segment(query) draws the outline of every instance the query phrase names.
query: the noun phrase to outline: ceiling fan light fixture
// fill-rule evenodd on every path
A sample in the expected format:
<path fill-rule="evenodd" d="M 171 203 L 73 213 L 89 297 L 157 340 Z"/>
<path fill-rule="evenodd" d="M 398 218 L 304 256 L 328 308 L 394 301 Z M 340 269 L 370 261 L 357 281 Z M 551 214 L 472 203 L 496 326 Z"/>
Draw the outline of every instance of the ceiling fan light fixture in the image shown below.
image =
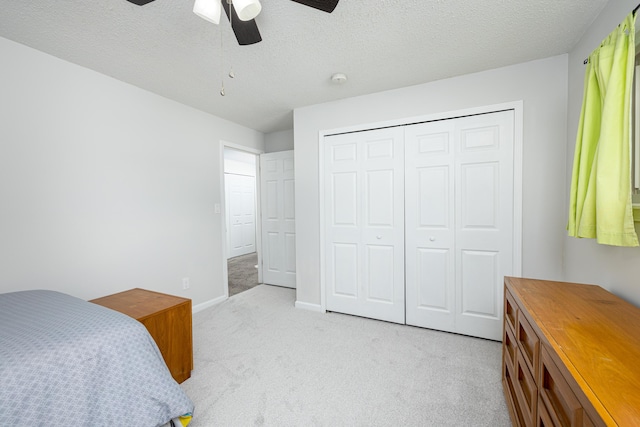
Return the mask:
<path fill-rule="evenodd" d="M 219 0 L 195 0 L 193 11 L 195 14 L 208 21 L 217 25 L 219 24 L 222 6 Z"/>
<path fill-rule="evenodd" d="M 233 0 L 232 4 L 240 20 L 245 21 L 249 21 L 255 18 L 261 11 L 261 5 L 259 0 Z"/>

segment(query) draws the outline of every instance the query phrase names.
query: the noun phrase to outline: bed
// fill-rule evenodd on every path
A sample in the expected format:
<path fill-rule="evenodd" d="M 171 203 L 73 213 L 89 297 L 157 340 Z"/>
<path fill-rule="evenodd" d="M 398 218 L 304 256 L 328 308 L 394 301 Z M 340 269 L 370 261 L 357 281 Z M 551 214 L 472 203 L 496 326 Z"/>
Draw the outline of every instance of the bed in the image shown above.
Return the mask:
<path fill-rule="evenodd" d="M 43 290 L 34 290 L 0 294 L 0 418 L 9 425 L 50 426 L 158 426 L 177 421 L 182 415 L 181 425 L 186 425 L 194 408 L 193 404 L 171 376 L 155 343 L 142 324 L 123 314 L 59 292 Z"/>

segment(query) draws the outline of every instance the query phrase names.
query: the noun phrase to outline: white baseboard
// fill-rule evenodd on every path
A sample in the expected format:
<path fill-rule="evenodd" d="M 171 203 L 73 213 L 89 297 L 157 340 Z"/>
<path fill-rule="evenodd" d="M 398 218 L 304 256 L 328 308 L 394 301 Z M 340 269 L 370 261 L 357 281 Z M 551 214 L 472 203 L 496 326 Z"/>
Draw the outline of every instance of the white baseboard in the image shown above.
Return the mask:
<path fill-rule="evenodd" d="M 322 308 L 322 306 L 318 304 L 313 304 L 299 301 L 295 301 L 295 308 L 324 313 L 326 312 L 326 310 Z"/>
<path fill-rule="evenodd" d="M 228 299 L 228 297 L 224 295 L 223 296 L 210 300 L 200 304 L 198 304 L 192 307 L 192 313 L 194 314 L 205 309 L 213 306 L 223 302 L 224 301 Z"/>

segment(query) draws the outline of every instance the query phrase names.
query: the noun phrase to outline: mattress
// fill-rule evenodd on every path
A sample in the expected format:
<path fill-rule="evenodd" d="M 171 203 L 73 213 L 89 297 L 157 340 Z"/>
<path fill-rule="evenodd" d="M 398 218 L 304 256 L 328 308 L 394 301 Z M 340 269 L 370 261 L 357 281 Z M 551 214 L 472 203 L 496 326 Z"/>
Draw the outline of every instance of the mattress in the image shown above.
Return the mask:
<path fill-rule="evenodd" d="M 193 404 L 172 377 L 153 339 L 141 323 L 123 314 L 62 293 L 44 290 L 36 290 L 0 294 L 0 413 L 2 419 L 19 425 L 38 426 L 111 426 L 115 425 L 160 426 L 177 417 L 191 414 L 194 408 Z"/>

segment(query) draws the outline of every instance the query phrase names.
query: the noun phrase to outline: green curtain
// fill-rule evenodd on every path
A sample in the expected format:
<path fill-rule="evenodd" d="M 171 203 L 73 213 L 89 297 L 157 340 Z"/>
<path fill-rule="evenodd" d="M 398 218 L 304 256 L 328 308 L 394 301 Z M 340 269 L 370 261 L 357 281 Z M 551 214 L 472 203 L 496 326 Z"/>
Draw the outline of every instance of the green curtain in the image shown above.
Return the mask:
<path fill-rule="evenodd" d="M 569 236 L 597 239 L 598 243 L 619 246 L 639 246 L 634 226 L 631 196 L 631 141 L 630 136 L 631 106 L 635 52 L 635 17 L 633 12 L 615 29 L 589 57 L 586 67 L 583 103 L 576 142 L 570 198 L 570 214 L 567 228 Z"/>

